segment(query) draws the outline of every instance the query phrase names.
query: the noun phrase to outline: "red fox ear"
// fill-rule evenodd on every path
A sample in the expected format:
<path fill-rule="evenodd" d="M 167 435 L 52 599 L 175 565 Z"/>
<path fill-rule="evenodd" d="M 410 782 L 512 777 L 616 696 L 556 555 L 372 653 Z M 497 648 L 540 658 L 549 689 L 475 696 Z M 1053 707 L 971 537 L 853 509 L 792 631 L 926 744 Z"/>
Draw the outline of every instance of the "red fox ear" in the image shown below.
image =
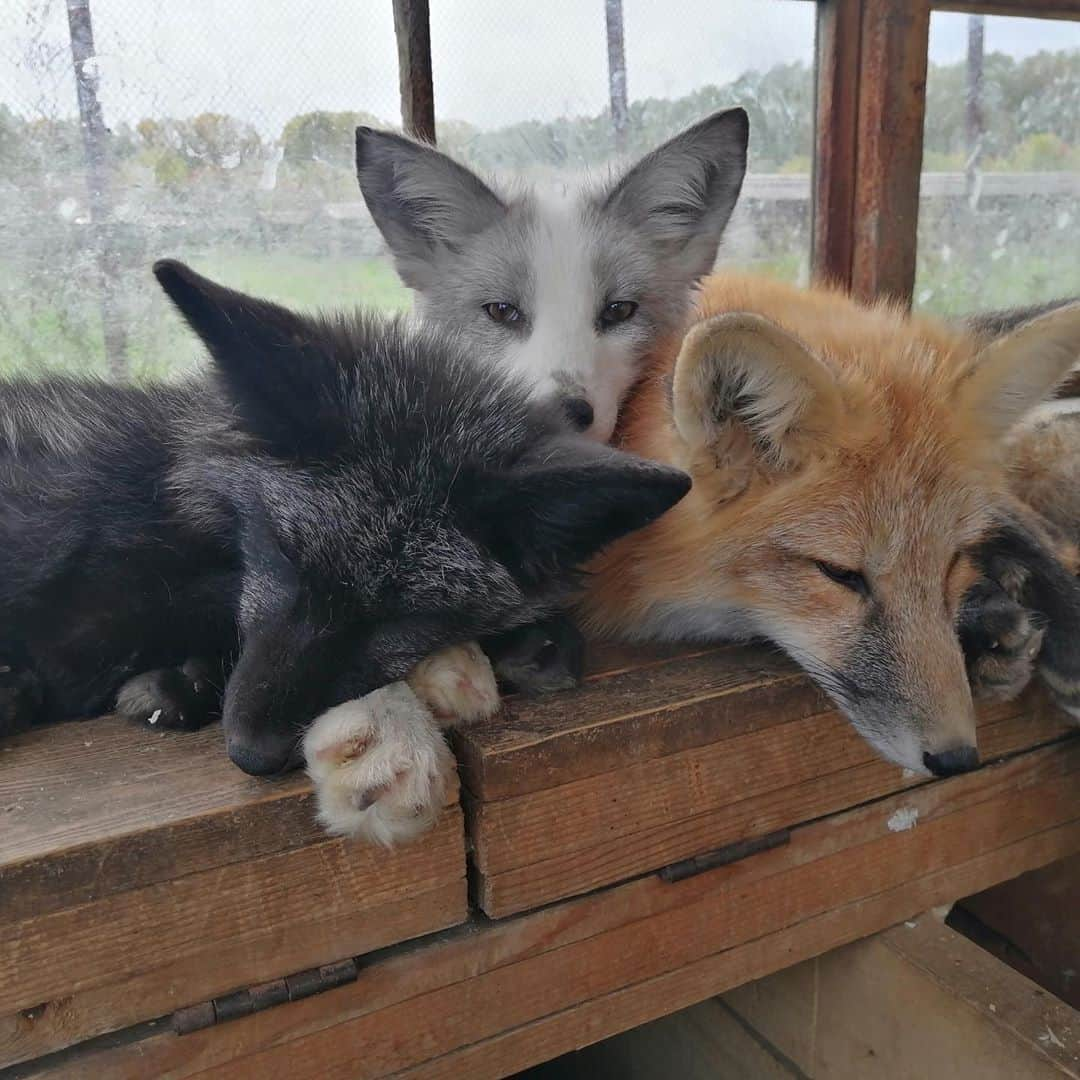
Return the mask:
<path fill-rule="evenodd" d="M 753 466 L 779 470 L 798 467 L 836 423 L 840 414 L 840 396 L 834 375 L 803 343 L 774 323 L 758 315 L 743 312 L 717 315 L 694 326 L 687 334 L 675 366 L 673 389 L 673 413 L 678 433 L 691 452 L 708 450 L 720 468 L 744 475 L 743 487 Z"/>
<path fill-rule="evenodd" d="M 970 372 L 956 389 L 958 412 L 989 440 L 998 441 L 1031 410 L 1050 397 L 1080 359 L 1080 302 L 1056 310 L 1025 323 L 1008 335 L 993 342 L 980 352 Z"/>

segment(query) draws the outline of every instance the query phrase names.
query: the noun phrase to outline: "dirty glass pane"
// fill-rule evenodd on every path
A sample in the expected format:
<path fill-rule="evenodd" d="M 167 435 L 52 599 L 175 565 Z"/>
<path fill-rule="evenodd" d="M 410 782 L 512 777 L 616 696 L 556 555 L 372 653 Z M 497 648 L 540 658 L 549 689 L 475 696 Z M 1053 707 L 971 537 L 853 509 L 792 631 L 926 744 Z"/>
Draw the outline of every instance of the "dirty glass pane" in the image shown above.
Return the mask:
<path fill-rule="evenodd" d="M 148 269 L 155 258 L 175 255 L 232 285 L 300 305 L 364 302 L 390 309 L 410 304 L 355 187 L 352 130 L 359 120 L 386 127 L 400 124 L 397 62 L 390 0 L 252 3 L 227 0 L 89 0 L 92 40 L 80 26 L 73 36 L 65 0 L 0 0 L 0 372 L 55 369 L 139 377 L 184 371 L 199 354 L 154 286 Z M 801 0 L 673 0 L 624 0 L 625 156 L 637 156 L 714 109 L 741 103 L 752 113 L 752 174 L 721 259 L 793 277 L 805 274 L 808 250 L 814 5 Z M 538 176 L 554 171 L 607 170 L 617 157 L 610 105 L 605 0 L 439 0 L 431 5 L 438 133 L 442 145 L 488 173 Z M 79 67 L 90 138 L 81 126 L 75 67 Z"/>
<path fill-rule="evenodd" d="M 794 278 L 806 277 L 810 244 L 810 168 L 813 129 L 815 5 L 802 0 L 692 0 L 622 0 L 624 80 L 628 109 L 621 157 L 632 160 L 715 110 L 741 104 L 751 115 L 751 172 L 721 251 L 720 261 Z M 549 0 L 442 0 L 431 5 L 433 64 L 439 144 L 474 166 L 502 178 L 522 173 L 542 179 L 557 173 L 605 174 L 620 158 L 611 108 L 605 0 Z"/>
<path fill-rule="evenodd" d="M 149 275 L 154 258 L 175 255 L 230 284 L 301 305 L 366 302 L 397 308 L 408 302 L 359 199 L 352 163 L 353 129 L 359 116 L 385 124 L 400 123 L 396 51 L 390 1 L 250 4 L 231 0 L 89 0 L 93 39 L 78 38 L 84 87 L 91 87 L 100 108 L 99 134 L 86 145 L 80 127 L 71 32 L 65 0 L 0 0 L 0 373 L 53 368 L 141 376 L 182 370 L 199 355 Z"/>
<path fill-rule="evenodd" d="M 1080 294 L 1080 22 L 937 13 L 932 18 L 915 298 L 917 305 L 942 314 L 961 314 Z"/>

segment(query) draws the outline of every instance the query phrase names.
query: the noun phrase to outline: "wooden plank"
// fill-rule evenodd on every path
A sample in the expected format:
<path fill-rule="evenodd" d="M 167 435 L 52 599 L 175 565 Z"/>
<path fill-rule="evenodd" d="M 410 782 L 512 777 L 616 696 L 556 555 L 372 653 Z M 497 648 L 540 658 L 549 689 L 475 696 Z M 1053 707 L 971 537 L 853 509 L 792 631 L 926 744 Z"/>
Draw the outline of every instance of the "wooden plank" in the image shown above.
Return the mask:
<path fill-rule="evenodd" d="M 887 295 L 910 305 L 915 279 L 916 240 L 924 122 L 929 25 L 929 0 L 863 0 L 856 183 L 851 285 L 854 295 L 865 300 Z"/>
<path fill-rule="evenodd" d="M 525 1074 L 528 1080 L 634 1080 L 655 1080 L 666 1077 L 691 1080 L 799 1080 L 798 1074 L 782 1061 L 717 997 L 668 1016 L 645 1024 L 557 1059 Z"/>
<path fill-rule="evenodd" d="M 969 1075 L 992 1080 L 1010 1080 L 1014 1077 L 1080 1077 L 1080 1015 L 928 913 L 898 926 L 727 993 L 722 1000 L 805 1076 L 849 1080 L 903 1076 Z"/>
<path fill-rule="evenodd" d="M 848 290 L 851 286 L 858 118 L 859 75 L 862 7 L 861 0 L 824 0 L 818 7 L 817 32 L 815 143 L 812 183 L 814 200 L 811 263 L 814 279 L 820 283 L 832 282 Z"/>
<path fill-rule="evenodd" d="M 450 807 L 432 835 L 391 852 L 341 840 L 327 840 L 303 848 L 219 867 L 111 896 L 100 901 L 6 924 L 0 949 L 0 1066 L 34 1057 L 101 1033 L 143 1021 L 228 991 L 371 950 L 462 922 L 467 913 L 463 827 L 459 807 Z"/>
<path fill-rule="evenodd" d="M 1007 951 L 1005 958 L 1022 972 L 1076 1008 L 1080 1007 L 1080 856 L 1039 869 L 963 900 L 960 906 L 982 926 L 1000 936 Z"/>
<path fill-rule="evenodd" d="M 102 719 L 41 728 L 7 739 L 0 748 L 0 917 L 5 922 L 74 906 L 119 892 L 253 857 L 293 849 L 324 838 L 313 817 L 310 785 L 301 774 L 273 781 L 243 775 L 227 758 L 219 725 L 194 733 L 154 732 L 111 716 Z"/>
<path fill-rule="evenodd" d="M 622 667 L 590 679 L 580 690 L 536 700 L 511 700 L 492 720 L 472 726 L 460 738 L 463 783 L 474 796 L 487 801 L 545 791 L 551 787 L 671 753 L 799 719 L 829 708 L 827 700 L 789 661 L 766 649 L 726 648 L 663 660 L 644 666 Z"/>
<path fill-rule="evenodd" d="M 1080 0 L 932 0 L 932 5 L 935 10 L 952 11 L 1013 17 L 1080 20 Z"/>
<path fill-rule="evenodd" d="M 393 0 L 394 22 L 398 53 L 401 106 L 403 130 L 419 139 L 434 144 L 436 140 L 430 35 L 429 0 Z"/>
<path fill-rule="evenodd" d="M 182 1038 L 166 1033 L 68 1058 L 40 1076 L 206 1076 L 375 1077 L 417 1068 L 420 1075 L 498 1076 L 659 1016 L 896 922 L 926 908 L 1080 849 L 1075 791 L 1080 765 L 1080 743 L 1070 740 L 967 775 L 925 786 L 797 829 L 790 844 L 673 885 L 652 876 L 502 923 L 470 926 L 422 947 L 396 950 L 362 970 L 357 984 Z M 900 809 L 916 825 L 899 831 L 889 826 Z"/>
<path fill-rule="evenodd" d="M 790 707 L 781 712 L 730 707 L 742 727 L 760 720 L 762 727 L 696 746 L 719 695 L 681 707 L 675 700 L 659 717 L 677 733 L 680 717 L 690 715 L 691 748 L 669 753 L 517 797 L 485 801 L 466 793 L 465 804 L 474 862 L 474 900 L 489 916 L 499 918 L 608 884 L 739 841 L 757 837 L 923 782 L 880 760 L 835 711 L 802 718 Z M 1065 735 L 1074 729 L 1040 693 L 1032 691 L 1024 700 L 983 710 L 980 731 L 981 752 L 988 761 Z M 573 739 L 574 752 L 557 753 L 558 739 L 548 749 L 548 761 L 574 759 L 576 769 L 585 769 L 590 745 Z M 634 717 L 632 732 L 622 734 L 622 744 L 649 744 L 648 714 Z M 602 734 L 618 746 L 620 726 L 613 722 Z M 512 756 L 526 754 L 528 743 L 513 748 Z M 723 733 L 722 722 L 710 729 Z"/>
<path fill-rule="evenodd" d="M 548 1017 L 394 1075 L 411 1080 L 452 1080 L 465 1075 L 474 1080 L 494 1080 L 516 1070 L 629 1028 L 776 969 L 776 954 L 780 951 L 789 965 L 868 933 L 912 907 L 918 897 L 947 897 L 979 875 L 1007 876 L 1011 858 L 1025 865 L 1076 843 L 1080 837 L 1074 828 L 1062 827 L 947 872 L 919 879 L 858 904 L 812 918 L 781 934 L 771 935 L 658 977 Z"/>

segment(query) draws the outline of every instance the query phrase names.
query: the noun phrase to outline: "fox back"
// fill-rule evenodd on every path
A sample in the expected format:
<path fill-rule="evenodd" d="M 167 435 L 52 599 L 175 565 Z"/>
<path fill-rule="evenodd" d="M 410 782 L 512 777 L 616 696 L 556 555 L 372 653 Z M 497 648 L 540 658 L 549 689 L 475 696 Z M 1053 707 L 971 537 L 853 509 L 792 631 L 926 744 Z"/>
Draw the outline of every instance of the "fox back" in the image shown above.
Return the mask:
<path fill-rule="evenodd" d="M 483 369 L 448 337 L 359 314 L 305 316 L 215 285 L 176 262 L 157 264 L 157 279 L 211 354 L 213 369 L 187 384 L 140 389 L 66 380 L 0 386 L 0 664 L 28 666 L 42 680 L 47 717 L 84 715 L 108 707 L 122 682 L 139 672 L 202 655 L 234 664 L 225 693 L 223 718 L 233 759 L 251 772 L 268 772 L 293 764 L 303 727 L 325 708 L 390 682 L 442 646 L 507 630 L 551 613 L 575 582 L 575 568 L 606 543 L 667 509 L 689 486 L 685 475 L 594 444 L 571 431 L 556 406 L 532 402 L 522 387 Z"/>
<path fill-rule="evenodd" d="M 768 638 L 780 645 L 827 690 L 863 735 L 885 756 L 911 769 L 944 773 L 963 766 L 976 753 L 973 707 L 955 625 L 960 602 L 977 575 L 967 550 L 987 536 L 1009 496 L 1002 451 L 1006 433 L 1055 388 L 1080 353 L 1080 307 L 1062 308 L 984 346 L 969 334 L 883 305 L 867 308 L 829 290 L 802 291 L 770 280 L 716 276 L 704 285 L 700 317 L 675 355 L 658 355 L 651 376 L 629 404 L 624 446 L 686 469 L 695 479 L 691 494 L 671 515 L 615 546 L 597 560 L 582 611 L 591 628 L 637 638 Z"/>

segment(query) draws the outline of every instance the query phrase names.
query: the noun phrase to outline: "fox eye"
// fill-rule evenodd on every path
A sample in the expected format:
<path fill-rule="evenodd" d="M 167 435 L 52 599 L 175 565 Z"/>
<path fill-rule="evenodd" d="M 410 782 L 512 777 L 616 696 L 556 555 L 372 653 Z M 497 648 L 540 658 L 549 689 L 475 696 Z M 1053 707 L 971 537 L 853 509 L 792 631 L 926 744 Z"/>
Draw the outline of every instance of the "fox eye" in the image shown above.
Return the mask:
<path fill-rule="evenodd" d="M 860 572 L 844 568 L 822 561 L 816 561 L 815 564 L 818 570 L 826 577 L 838 584 L 862 596 L 868 596 L 870 592 L 869 586 L 864 576 Z"/>
<path fill-rule="evenodd" d="M 636 313 L 638 307 L 637 303 L 630 301 L 615 301 L 607 304 L 600 312 L 599 321 L 604 328 L 608 328 L 628 320 Z"/>
<path fill-rule="evenodd" d="M 517 323 L 523 318 L 521 311 L 515 305 L 505 302 L 491 302 L 483 305 L 483 309 L 489 318 L 496 323 Z"/>

